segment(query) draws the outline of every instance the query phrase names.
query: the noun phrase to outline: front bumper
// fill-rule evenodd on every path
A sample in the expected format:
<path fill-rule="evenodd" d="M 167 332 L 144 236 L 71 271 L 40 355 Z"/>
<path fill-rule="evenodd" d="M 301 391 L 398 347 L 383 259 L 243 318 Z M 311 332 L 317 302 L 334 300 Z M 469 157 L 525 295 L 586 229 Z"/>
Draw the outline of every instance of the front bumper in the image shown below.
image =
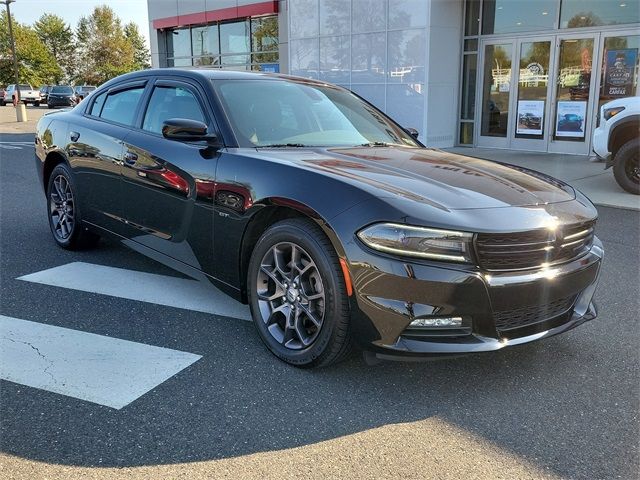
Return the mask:
<path fill-rule="evenodd" d="M 355 337 L 362 347 L 373 352 L 380 358 L 407 359 L 412 357 L 441 356 L 492 351 L 541 339 L 564 332 L 596 317 L 597 312 L 593 299 L 598 280 L 603 251 L 601 242 L 595 237 L 593 246 L 586 255 L 565 264 L 534 271 L 487 273 L 470 270 L 459 270 L 443 266 L 410 263 L 389 259 L 373 268 L 362 262 L 351 265 L 355 294 L 354 303 L 356 320 L 353 325 Z M 522 316 L 522 312 L 539 306 L 557 303 L 561 299 L 569 299 L 568 309 L 557 315 L 536 317 L 531 315 L 528 322 L 500 329 L 495 319 L 513 314 Z M 463 327 L 458 329 L 412 329 L 408 326 L 414 319 L 430 317 L 463 317 Z"/>
<path fill-rule="evenodd" d="M 77 103 L 76 102 L 70 98 L 55 98 L 49 97 L 47 101 L 47 104 L 51 106 L 73 106 Z"/>

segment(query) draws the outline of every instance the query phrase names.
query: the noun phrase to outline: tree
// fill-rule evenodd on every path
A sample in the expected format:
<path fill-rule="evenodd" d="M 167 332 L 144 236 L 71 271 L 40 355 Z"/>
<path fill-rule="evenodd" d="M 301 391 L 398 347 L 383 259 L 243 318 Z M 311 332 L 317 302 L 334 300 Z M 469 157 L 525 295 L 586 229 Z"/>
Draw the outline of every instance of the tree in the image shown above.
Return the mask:
<path fill-rule="evenodd" d="M 133 49 L 133 53 L 134 69 L 137 70 L 146 69 L 150 68 L 150 55 L 146 45 L 145 39 L 143 37 L 140 33 L 137 24 L 130 22 L 124 26 L 124 35 L 130 43 Z"/>
<path fill-rule="evenodd" d="M 16 54 L 18 59 L 19 81 L 37 86 L 47 83 L 51 83 L 62 76 L 62 70 L 51 55 L 46 47 L 32 28 L 19 23 L 12 17 L 13 29 L 16 46 Z M 7 85 L 15 82 L 11 50 L 8 32 L 7 14 L 3 12 L 0 17 L 0 83 Z"/>
<path fill-rule="evenodd" d="M 78 72 L 76 80 L 84 83 L 99 84 L 121 74 L 126 73 L 136 68 L 133 46 L 125 34 L 120 20 L 109 6 L 97 6 L 89 17 L 83 17 L 79 20 L 76 32 L 76 36 L 78 44 L 76 53 L 78 66 Z"/>
<path fill-rule="evenodd" d="M 66 24 L 62 18 L 54 14 L 45 13 L 34 23 L 34 29 L 39 38 L 48 49 L 53 58 L 61 68 L 67 78 L 71 77 L 73 73 L 74 40 L 72 30 L 70 26 Z M 54 81 L 59 84 L 63 79 L 62 70 L 61 73 Z"/>

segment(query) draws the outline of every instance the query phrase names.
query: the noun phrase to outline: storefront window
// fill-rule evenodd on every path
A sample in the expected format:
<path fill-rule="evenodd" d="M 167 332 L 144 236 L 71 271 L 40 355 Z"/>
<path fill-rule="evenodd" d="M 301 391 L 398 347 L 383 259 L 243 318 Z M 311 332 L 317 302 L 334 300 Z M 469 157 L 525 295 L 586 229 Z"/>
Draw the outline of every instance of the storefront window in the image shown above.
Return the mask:
<path fill-rule="evenodd" d="M 208 26 L 196 27 L 192 28 L 191 32 L 194 58 L 195 65 L 213 65 L 219 62 L 218 54 L 219 52 L 218 25 L 210 25 Z"/>
<path fill-rule="evenodd" d="M 590 38 L 583 39 L 569 39 L 561 41 L 559 49 L 559 66 L 557 80 L 557 90 L 555 110 L 555 130 L 554 139 L 562 140 L 585 141 L 585 127 L 590 91 L 594 40 Z"/>
<path fill-rule="evenodd" d="M 461 117 L 463 119 L 470 120 L 474 119 L 476 83 L 477 59 L 477 54 L 469 54 L 464 56 L 463 65 L 462 80 Z"/>
<path fill-rule="evenodd" d="M 635 23 L 640 22 L 640 0 L 562 0 L 560 26 L 562 28 L 573 28 Z"/>
<path fill-rule="evenodd" d="M 479 31 L 480 13 L 480 0 L 466 0 L 465 23 L 465 29 L 464 36 L 474 36 L 478 35 Z"/>
<path fill-rule="evenodd" d="M 482 34 L 493 34 L 517 32 L 524 32 L 553 29 L 556 23 L 558 3 L 561 0 L 484 0 L 482 16 Z"/>
<path fill-rule="evenodd" d="M 254 53 L 254 57 L 253 61 L 259 63 L 269 63 L 278 62 L 278 24 L 277 17 L 264 17 L 251 19 L 252 49 Z"/>
<path fill-rule="evenodd" d="M 483 136 L 506 137 L 509 117 L 509 101 L 511 86 L 511 72 L 512 44 L 486 45 L 485 54 L 481 132 Z"/>
<path fill-rule="evenodd" d="M 599 100 L 599 105 L 617 98 L 627 97 L 636 95 L 638 84 L 638 79 L 640 67 L 640 35 L 605 37 L 601 77 L 601 86 Z"/>
<path fill-rule="evenodd" d="M 190 28 L 183 28 L 169 31 L 166 37 L 167 39 L 167 51 L 169 57 L 189 57 L 192 55 L 191 48 Z"/>
<path fill-rule="evenodd" d="M 249 21 L 243 21 L 241 22 L 236 22 L 220 24 L 220 47 L 222 55 L 222 65 L 236 65 L 247 64 L 250 62 L 249 57 L 250 48 L 249 29 Z M 245 55 L 229 55 L 227 54 L 238 54 L 242 53 Z"/>

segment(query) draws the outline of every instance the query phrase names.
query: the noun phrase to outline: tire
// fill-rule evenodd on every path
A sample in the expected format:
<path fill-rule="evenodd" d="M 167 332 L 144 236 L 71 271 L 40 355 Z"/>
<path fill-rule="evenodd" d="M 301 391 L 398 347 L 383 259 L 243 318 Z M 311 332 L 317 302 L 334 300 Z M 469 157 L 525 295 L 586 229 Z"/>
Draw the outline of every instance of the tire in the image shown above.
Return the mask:
<path fill-rule="evenodd" d="M 265 231 L 256 244 L 249 263 L 247 288 L 253 321 L 264 344 L 276 356 L 287 363 L 301 368 L 324 367 L 341 361 L 351 350 L 349 303 L 339 259 L 331 243 L 322 230 L 309 219 L 290 219 L 278 222 Z M 296 258 L 297 269 L 291 266 L 291 258 Z"/>
<path fill-rule="evenodd" d="M 41 106 L 40 105 L 40 102 L 34 102 L 34 106 L 37 107 Z"/>
<path fill-rule="evenodd" d="M 55 107 L 53 105 L 49 104 L 47 105 L 49 109 L 53 109 Z"/>
<path fill-rule="evenodd" d="M 615 156 L 613 169 L 615 178 L 618 184 L 626 191 L 636 195 L 640 195 L 640 138 L 636 138 L 624 144 L 617 152 Z"/>
<path fill-rule="evenodd" d="M 6 102 L 3 100 L 0 101 L 0 106 L 6 106 Z"/>
<path fill-rule="evenodd" d="M 49 224 L 53 237 L 57 244 L 64 249 L 75 250 L 93 247 L 98 243 L 99 236 L 87 230 L 82 224 L 81 210 L 75 195 L 77 191 L 72 172 L 66 164 L 61 163 L 54 168 L 49 178 L 47 188 L 47 208 Z"/>

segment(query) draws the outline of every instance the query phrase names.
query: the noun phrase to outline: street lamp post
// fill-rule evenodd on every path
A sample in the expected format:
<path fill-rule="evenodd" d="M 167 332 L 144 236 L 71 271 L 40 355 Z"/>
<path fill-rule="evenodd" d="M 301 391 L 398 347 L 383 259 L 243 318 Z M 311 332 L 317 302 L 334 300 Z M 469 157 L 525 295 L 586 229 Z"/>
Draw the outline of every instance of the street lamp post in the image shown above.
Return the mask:
<path fill-rule="evenodd" d="M 4 3 L 6 6 L 9 37 L 13 59 L 14 72 L 15 90 L 15 94 L 17 99 L 16 112 L 18 122 L 23 122 L 27 121 L 26 109 L 21 101 L 19 83 L 19 74 L 17 57 L 15 43 L 15 39 L 13 34 L 11 13 L 10 12 L 10 4 L 16 0 L 2 0 L 0 3 Z"/>

